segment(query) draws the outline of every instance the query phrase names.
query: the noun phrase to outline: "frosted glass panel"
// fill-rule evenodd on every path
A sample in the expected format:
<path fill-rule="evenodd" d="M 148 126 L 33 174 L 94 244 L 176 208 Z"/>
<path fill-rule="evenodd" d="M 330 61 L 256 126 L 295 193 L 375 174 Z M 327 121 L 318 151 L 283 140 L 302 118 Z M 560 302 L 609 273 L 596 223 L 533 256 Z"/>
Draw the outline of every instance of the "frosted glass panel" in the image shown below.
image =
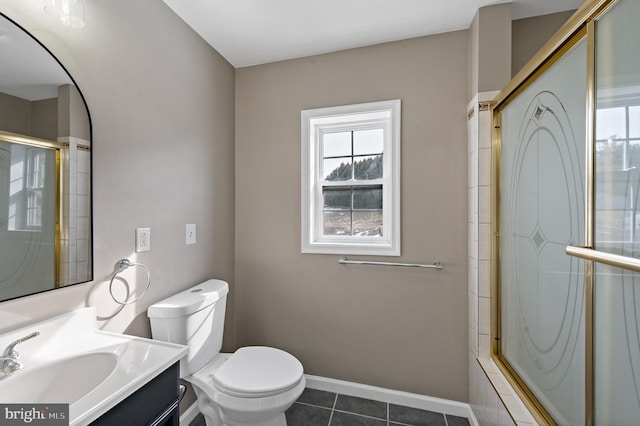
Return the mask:
<path fill-rule="evenodd" d="M 640 257 L 640 222 L 638 198 L 640 194 L 640 68 L 639 26 L 640 2 L 636 0 L 621 0 L 596 22 L 596 166 L 595 170 L 596 208 L 595 249 L 631 257 Z M 595 316 L 594 334 L 595 356 L 595 411 L 596 425 L 638 425 L 640 420 L 640 275 L 615 268 L 598 265 L 594 290 Z"/>
<path fill-rule="evenodd" d="M 501 110 L 500 208 L 501 304 L 502 354 L 558 424 L 584 424 L 584 370 L 584 262 L 564 254 L 566 245 L 584 245 L 584 222 L 586 54 L 586 43 L 581 41 Z"/>
<path fill-rule="evenodd" d="M 57 190 L 56 151 L 49 149 L 40 148 L 0 141 L 0 292 L 3 298 L 13 298 L 54 288 L 56 280 L 55 274 L 56 202 Z"/>
<path fill-rule="evenodd" d="M 595 295 L 595 390 L 596 404 L 595 409 L 596 425 L 638 425 L 640 415 L 640 276 L 635 273 L 597 264 Z"/>

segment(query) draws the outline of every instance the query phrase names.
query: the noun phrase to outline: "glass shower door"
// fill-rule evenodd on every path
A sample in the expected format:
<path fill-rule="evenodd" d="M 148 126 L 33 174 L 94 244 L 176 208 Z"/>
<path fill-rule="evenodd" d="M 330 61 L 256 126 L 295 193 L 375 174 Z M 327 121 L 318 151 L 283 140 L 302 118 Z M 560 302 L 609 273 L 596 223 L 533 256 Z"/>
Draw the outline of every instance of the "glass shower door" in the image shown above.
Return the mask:
<path fill-rule="evenodd" d="M 640 4 L 637 0 L 620 0 L 596 21 L 596 115 L 595 138 L 595 250 L 633 258 L 640 258 L 640 215 L 638 199 L 640 192 L 640 65 L 639 27 Z M 596 263 L 594 298 L 594 343 L 595 413 L 596 425 L 637 425 L 640 420 L 640 275 L 634 272 Z"/>
<path fill-rule="evenodd" d="M 585 414 L 584 287 L 584 261 L 564 255 L 566 245 L 583 245 L 585 237 L 585 190 L 586 66 L 587 60 L 586 40 L 581 40 L 500 110 L 500 171 L 499 175 L 500 219 L 501 355 L 558 424 L 584 425 Z"/>
<path fill-rule="evenodd" d="M 56 281 L 56 228 L 58 188 L 57 153 L 55 149 L 20 144 L 0 140 L 0 294 L 3 300 L 54 288 Z"/>

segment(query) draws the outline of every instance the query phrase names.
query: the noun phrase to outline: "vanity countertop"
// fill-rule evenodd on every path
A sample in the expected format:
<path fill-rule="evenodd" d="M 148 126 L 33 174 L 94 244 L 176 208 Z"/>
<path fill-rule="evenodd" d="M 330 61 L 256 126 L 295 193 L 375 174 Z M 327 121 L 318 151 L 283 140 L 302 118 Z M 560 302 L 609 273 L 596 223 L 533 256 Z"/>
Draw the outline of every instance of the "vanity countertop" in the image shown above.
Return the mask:
<path fill-rule="evenodd" d="M 1 403 L 41 404 L 50 403 L 69 403 L 69 426 L 80 426 L 88 424 L 128 397 L 160 373 L 181 359 L 188 352 L 185 346 L 143 338 L 98 330 L 95 308 L 84 308 L 79 310 L 0 335 L 0 352 L 10 343 L 34 332 L 39 332 L 38 336 L 22 342 L 16 349 L 20 354 L 19 360 L 25 367 L 10 376 L 1 376 L 0 381 Z"/>

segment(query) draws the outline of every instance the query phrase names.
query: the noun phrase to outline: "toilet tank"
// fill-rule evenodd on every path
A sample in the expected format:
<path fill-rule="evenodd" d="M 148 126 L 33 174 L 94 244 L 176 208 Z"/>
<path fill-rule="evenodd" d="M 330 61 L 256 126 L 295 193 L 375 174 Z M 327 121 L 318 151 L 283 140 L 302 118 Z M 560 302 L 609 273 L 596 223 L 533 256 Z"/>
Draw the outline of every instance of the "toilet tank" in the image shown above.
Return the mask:
<path fill-rule="evenodd" d="M 180 362 L 180 377 L 187 377 L 202 367 L 221 351 L 222 344 L 226 304 L 226 298 L 229 287 L 225 281 L 215 279 L 211 279 L 156 303 L 148 307 L 148 315 L 151 325 L 152 339 L 186 345 L 189 349 L 187 354 Z"/>

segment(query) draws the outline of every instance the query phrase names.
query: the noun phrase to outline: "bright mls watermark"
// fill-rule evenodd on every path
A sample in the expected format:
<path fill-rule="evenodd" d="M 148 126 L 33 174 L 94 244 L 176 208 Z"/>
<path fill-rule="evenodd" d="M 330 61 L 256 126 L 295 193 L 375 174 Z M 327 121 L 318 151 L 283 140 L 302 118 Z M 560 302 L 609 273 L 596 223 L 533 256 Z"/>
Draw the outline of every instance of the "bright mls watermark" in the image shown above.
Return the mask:
<path fill-rule="evenodd" d="M 69 404 L 0 404 L 0 426 L 28 425 L 45 426 L 69 426 Z"/>

